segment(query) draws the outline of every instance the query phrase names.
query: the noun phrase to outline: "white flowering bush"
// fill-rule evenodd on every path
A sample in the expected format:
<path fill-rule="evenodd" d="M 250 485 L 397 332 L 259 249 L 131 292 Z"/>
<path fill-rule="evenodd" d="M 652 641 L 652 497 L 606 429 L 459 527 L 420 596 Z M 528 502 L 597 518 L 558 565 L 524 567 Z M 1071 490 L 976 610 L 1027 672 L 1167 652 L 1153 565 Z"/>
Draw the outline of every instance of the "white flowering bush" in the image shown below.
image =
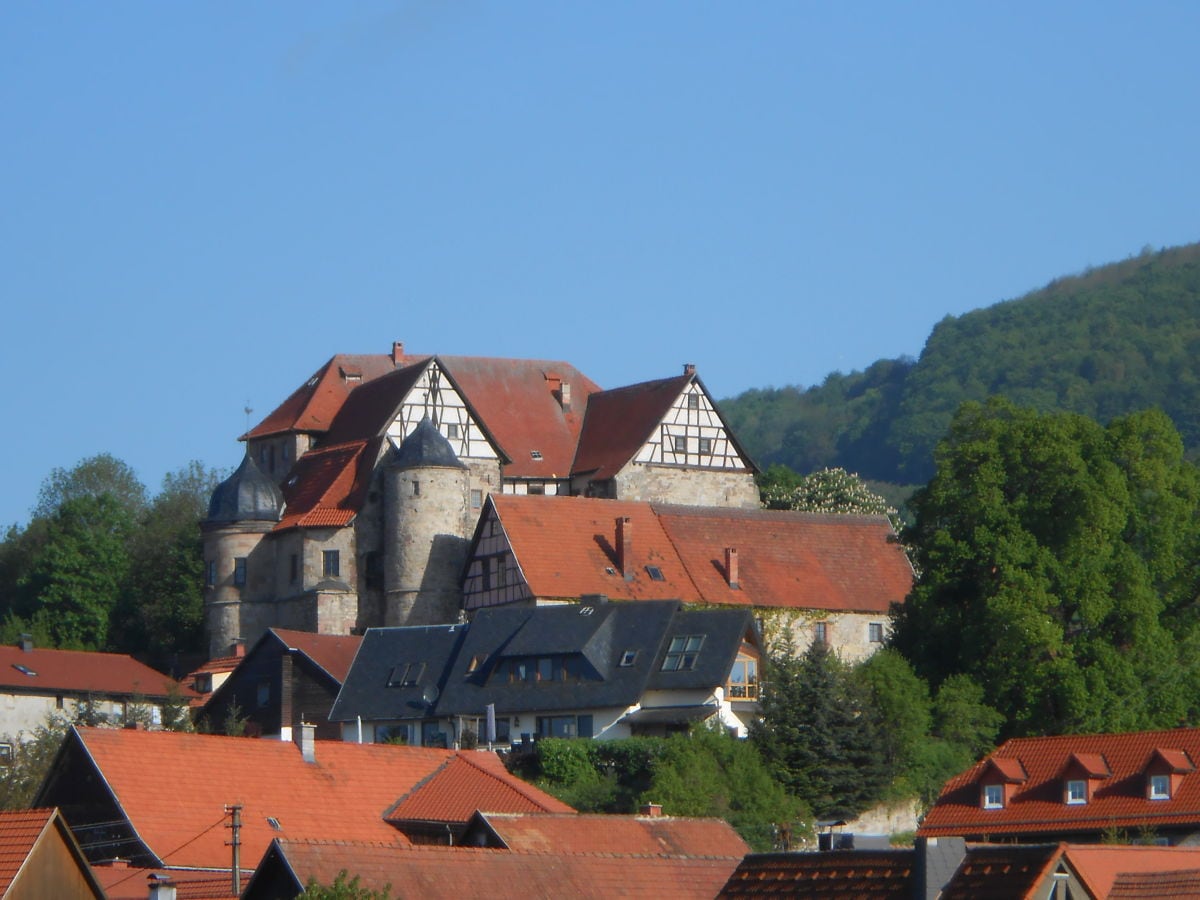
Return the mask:
<path fill-rule="evenodd" d="M 840 514 L 883 515 L 890 519 L 894 528 L 899 528 L 898 511 L 889 505 L 886 499 L 870 490 L 858 475 L 850 473 L 841 468 L 827 468 L 802 477 L 793 486 L 777 482 L 763 486 L 761 497 L 763 508 Z"/>

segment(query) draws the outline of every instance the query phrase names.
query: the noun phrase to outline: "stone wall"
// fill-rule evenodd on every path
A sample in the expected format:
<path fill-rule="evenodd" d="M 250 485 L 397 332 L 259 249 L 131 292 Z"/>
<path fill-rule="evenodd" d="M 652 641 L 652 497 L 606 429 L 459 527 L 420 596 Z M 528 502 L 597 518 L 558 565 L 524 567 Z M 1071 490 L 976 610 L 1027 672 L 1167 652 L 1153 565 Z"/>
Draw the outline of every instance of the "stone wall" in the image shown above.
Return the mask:
<path fill-rule="evenodd" d="M 684 505 L 750 509 L 760 509 L 759 492 L 750 472 L 726 472 L 702 468 L 680 467 L 631 463 L 621 470 L 614 479 L 617 499 Z"/>

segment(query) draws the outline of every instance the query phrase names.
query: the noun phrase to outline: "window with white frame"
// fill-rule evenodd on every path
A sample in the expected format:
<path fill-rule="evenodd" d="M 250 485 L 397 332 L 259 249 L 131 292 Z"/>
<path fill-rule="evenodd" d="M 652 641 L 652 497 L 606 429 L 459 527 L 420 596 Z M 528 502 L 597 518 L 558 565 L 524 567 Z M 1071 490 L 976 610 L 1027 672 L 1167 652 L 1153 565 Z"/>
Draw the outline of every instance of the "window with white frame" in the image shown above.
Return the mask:
<path fill-rule="evenodd" d="M 1087 802 L 1087 788 L 1086 781 L 1082 779 L 1072 779 L 1067 781 L 1066 790 L 1066 802 L 1069 804 L 1083 804 Z"/>
<path fill-rule="evenodd" d="M 1149 781 L 1149 799 L 1154 800 L 1161 800 L 1170 799 L 1170 779 L 1169 775 L 1151 775 Z"/>
<path fill-rule="evenodd" d="M 997 784 L 984 785 L 983 792 L 983 808 L 988 809 L 994 809 L 1003 808 L 1004 804 L 1004 798 L 1003 785 Z"/>

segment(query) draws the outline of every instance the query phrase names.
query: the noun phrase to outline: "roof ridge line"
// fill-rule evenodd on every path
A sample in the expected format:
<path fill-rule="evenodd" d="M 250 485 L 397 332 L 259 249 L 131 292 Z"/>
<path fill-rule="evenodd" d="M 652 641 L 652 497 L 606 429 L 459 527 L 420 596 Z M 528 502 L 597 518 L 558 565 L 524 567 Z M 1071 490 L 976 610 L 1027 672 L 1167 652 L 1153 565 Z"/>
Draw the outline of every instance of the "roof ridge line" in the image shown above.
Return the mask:
<path fill-rule="evenodd" d="M 499 783 L 513 789 L 522 796 L 534 803 L 540 808 L 545 809 L 545 804 L 536 798 L 527 788 L 533 789 L 533 786 L 513 776 L 513 781 L 506 780 L 482 765 L 470 759 L 468 754 L 475 753 L 481 751 L 465 751 L 461 750 L 454 750 L 455 758 L 461 758 L 468 765 Z"/>

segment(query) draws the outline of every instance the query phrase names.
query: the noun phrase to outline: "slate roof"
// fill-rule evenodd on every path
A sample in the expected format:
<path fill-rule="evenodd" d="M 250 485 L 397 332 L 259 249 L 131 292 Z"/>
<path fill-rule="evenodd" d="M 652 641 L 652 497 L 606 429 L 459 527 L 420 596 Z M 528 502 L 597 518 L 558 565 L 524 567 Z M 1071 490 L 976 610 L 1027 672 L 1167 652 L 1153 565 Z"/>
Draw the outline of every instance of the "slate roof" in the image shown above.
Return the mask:
<path fill-rule="evenodd" d="M 123 654 L 33 648 L 27 652 L 16 646 L 0 646 L 0 693 L 36 694 L 47 693 L 120 695 L 125 696 L 139 695 L 158 701 L 165 699 L 174 691 L 189 699 L 198 696 L 189 687 L 179 685 L 169 677 Z"/>
<path fill-rule="evenodd" d="M 604 594 L 615 600 L 676 599 L 722 605 L 816 609 L 849 612 L 887 613 L 892 602 L 902 602 L 912 587 L 913 571 L 886 517 L 677 506 L 581 497 L 538 497 L 491 494 L 473 544 L 477 546 L 491 510 L 499 518 L 521 572 L 533 595 L 542 599 L 576 598 L 589 594 Z M 631 556 L 625 568 L 630 577 L 622 577 L 616 550 L 616 518 L 628 517 L 632 523 Z M 725 570 L 725 549 L 735 547 L 739 557 L 738 588 L 730 587 Z M 662 580 L 653 579 L 646 566 L 658 567 Z"/>
<path fill-rule="evenodd" d="M 499 713 L 631 706 L 650 689 L 694 690 L 724 685 L 742 642 L 754 626 L 747 610 L 686 610 L 676 602 L 653 603 L 491 608 L 479 611 L 470 625 L 435 709 L 439 715 L 482 715 L 488 703 L 494 703 Z M 581 655 L 593 671 L 581 681 L 513 682 L 491 675 L 506 658 L 553 655 Z M 659 671 L 671 636 L 679 633 L 704 635 L 704 643 L 693 669 L 671 672 Z M 627 650 L 638 651 L 631 665 L 620 665 Z M 472 661 L 483 659 L 472 672 Z"/>
<path fill-rule="evenodd" d="M 505 813 L 480 813 L 467 829 L 466 839 L 478 828 L 505 849 L 526 853 L 599 853 L 650 856 L 725 857 L 740 861 L 749 851 L 748 845 L 725 820 L 713 818 L 584 814 L 535 816 Z"/>
<path fill-rule="evenodd" d="M 1194 771 L 1194 761 L 1200 760 L 1200 728 L 1178 728 L 1173 730 L 1094 735 L 1073 735 L 1011 739 L 969 769 L 949 780 L 917 832 L 921 835 L 1063 835 L 1117 828 L 1130 829 L 1193 826 L 1200 830 L 1200 774 Z M 1097 782 L 1087 804 L 1066 804 L 1063 799 L 1063 774 L 1074 754 L 1099 755 L 1112 775 Z M 981 809 L 980 786 L 994 769 L 1018 771 L 1015 764 L 1029 776 L 1016 786 L 1011 802 L 1001 809 Z M 1145 768 L 1154 759 L 1174 760 L 1176 765 L 1186 765 L 1176 793 L 1168 800 L 1147 800 Z"/>
<path fill-rule="evenodd" d="M 321 884 L 331 883 L 342 869 L 358 874 L 361 887 L 379 890 L 390 883 L 394 897 L 457 898 L 478 896 L 482 893 L 516 893 L 531 900 L 557 900 L 564 897 L 597 898 L 621 897 L 666 900 L 714 896 L 737 863 L 731 857 L 683 857 L 564 852 L 526 853 L 483 848 L 418 845 L 395 847 L 348 843 L 279 840 L 271 847 L 271 854 L 260 865 L 244 896 L 256 898 L 255 884 L 273 866 L 290 873 L 299 886 L 314 878 Z"/>
<path fill-rule="evenodd" d="M 264 474 L 248 453 L 235 472 L 216 487 L 211 496 L 206 519 L 208 523 L 222 523 L 251 520 L 276 521 L 280 518 L 284 503 L 283 496 L 273 480 Z"/>
<path fill-rule="evenodd" d="M 93 767 L 134 829 L 159 863 L 177 867 L 228 868 L 230 859 L 224 813 L 226 804 L 242 803 L 243 860 L 260 857 L 275 837 L 354 840 L 404 844 L 408 839 L 382 818 L 400 798 L 424 781 L 453 796 L 462 769 L 445 765 L 457 755 L 488 755 L 481 751 L 460 751 L 327 741 L 316 742 L 316 762 L 305 763 L 295 743 L 168 732 L 78 728 L 73 730 L 37 798 L 40 802 L 55 802 L 55 791 L 72 790 L 70 776 L 60 768 L 75 757 L 70 748 L 83 749 L 84 769 Z M 543 797 L 548 806 L 559 802 L 509 775 L 513 808 L 526 809 L 530 796 Z M 488 769 L 504 781 L 501 766 Z"/>

